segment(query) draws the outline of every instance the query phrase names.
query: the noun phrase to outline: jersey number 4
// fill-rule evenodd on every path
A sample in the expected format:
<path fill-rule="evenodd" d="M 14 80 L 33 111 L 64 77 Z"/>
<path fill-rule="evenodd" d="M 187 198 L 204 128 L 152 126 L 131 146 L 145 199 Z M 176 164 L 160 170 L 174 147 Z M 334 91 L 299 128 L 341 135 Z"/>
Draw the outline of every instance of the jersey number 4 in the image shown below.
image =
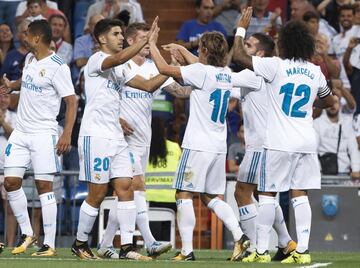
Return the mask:
<path fill-rule="evenodd" d="M 285 114 L 292 117 L 303 118 L 306 116 L 307 112 L 305 111 L 301 111 L 300 108 L 307 104 L 309 100 L 311 92 L 309 86 L 304 84 L 299 85 L 294 92 L 295 84 L 293 83 L 287 83 L 281 87 L 279 95 L 280 94 L 284 94 L 284 97 L 282 105 L 282 109 Z M 301 99 L 296 102 L 291 106 L 292 96 L 293 98 L 293 92 L 296 97 L 297 96 L 303 97 Z"/>
<path fill-rule="evenodd" d="M 225 118 L 227 110 L 229 100 L 230 96 L 230 92 L 229 90 L 225 91 L 223 95 L 222 94 L 222 90 L 220 89 L 216 89 L 215 91 L 211 93 L 209 101 L 210 102 L 214 101 L 214 105 L 212 113 L 211 118 L 212 121 L 217 122 L 219 119 L 222 124 L 225 122 Z M 220 115 L 219 117 L 219 113 L 220 111 Z"/>

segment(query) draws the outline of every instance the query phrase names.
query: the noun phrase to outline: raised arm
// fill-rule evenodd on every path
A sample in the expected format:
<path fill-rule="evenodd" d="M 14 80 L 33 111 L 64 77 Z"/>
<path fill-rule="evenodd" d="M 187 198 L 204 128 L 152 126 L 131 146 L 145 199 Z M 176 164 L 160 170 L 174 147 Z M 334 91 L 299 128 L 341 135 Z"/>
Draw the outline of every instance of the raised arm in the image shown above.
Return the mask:
<path fill-rule="evenodd" d="M 126 85 L 131 87 L 139 89 L 147 92 L 152 93 L 158 89 L 168 78 L 168 76 L 162 75 L 160 74 L 148 80 L 139 75 L 137 75 L 132 79 L 126 83 Z"/>
<path fill-rule="evenodd" d="M 187 64 L 191 64 L 199 62 L 199 61 L 198 57 L 194 55 L 183 46 L 173 43 L 169 43 L 171 44 L 163 45 L 162 48 L 167 51 L 176 50 L 182 55 L 187 63 Z"/>
<path fill-rule="evenodd" d="M 123 64 L 129 60 L 133 57 L 146 45 L 153 34 L 157 26 L 158 17 L 156 17 L 153 22 L 150 30 L 148 34 L 147 35 L 146 39 L 140 41 L 113 55 L 106 58 L 103 62 L 101 68 L 103 70 L 109 69 L 118 65 Z"/>
<path fill-rule="evenodd" d="M 167 63 L 160 53 L 155 43 L 150 43 L 150 51 L 153 59 L 160 73 L 164 75 L 173 77 L 177 79 L 182 79 L 180 68 L 181 67 L 176 66 L 172 66 L 168 64 Z"/>
<path fill-rule="evenodd" d="M 233 61 L 238 64 L 239 64 L 243 67 L 248 69 L 253 70 L 253 68 L 252 57 L 247 54 L 245 50 L 244 43 L 244 41 L 246 30 L 249 26 L 252 14 L 252 7 L 248 7 L 243 13 L 237 24 L 237 29 L 234 41 L 233 57 Z"/>

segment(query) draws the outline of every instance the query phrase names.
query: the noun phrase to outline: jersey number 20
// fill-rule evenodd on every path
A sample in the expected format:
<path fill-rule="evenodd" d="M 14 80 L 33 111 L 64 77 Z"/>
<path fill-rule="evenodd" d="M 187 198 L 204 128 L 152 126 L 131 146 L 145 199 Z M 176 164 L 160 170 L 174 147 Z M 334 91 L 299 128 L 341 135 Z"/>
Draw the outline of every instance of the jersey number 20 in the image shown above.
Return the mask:
<path fill-rule="evenodd" d="M 222 90 L 220 89 L 216 89 L 215 91 L 211 93 L 209 101 L 210 102 L 214 101 L 214 105 L 212 113 L 211 118 L 212 121 L 217 122 L 219 119 L 222 124 L 225 122 L 225 118 L 227 110 L 229 100 L 230 96 L 230 92 L 229 90 L 225 91 L 223 95 L 222 94 Z M 219 117 L 219 113 L 220 111 L 220 115 Z"/>
<path fill-rule="evenodd" d="M 310 96 L 311 92 L 309 86 L 304 84 L 299 85 L 294 92 L 295 83 L 287 83 L 281 87 L 279 95 L 284 93 L 284 97 L 282 105 L 282 109 L 285 114 L 292 117 L 304 118 L 306 116 L 307 112 L 305 111 L 301 111 L 300 108 L 308 103 Z M 296 102 L 291 106 L 292 96 L 293 98 L 293 92 L 294 94 L 296 96 L 302 96 L 302 98 Z"/>

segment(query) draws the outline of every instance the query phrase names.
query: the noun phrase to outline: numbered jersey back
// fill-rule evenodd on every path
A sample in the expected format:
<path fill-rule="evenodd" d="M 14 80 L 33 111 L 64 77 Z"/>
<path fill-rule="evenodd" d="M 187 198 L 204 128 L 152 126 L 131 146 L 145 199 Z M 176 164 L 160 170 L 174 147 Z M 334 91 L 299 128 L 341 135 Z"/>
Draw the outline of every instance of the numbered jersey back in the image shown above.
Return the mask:
<path fill-rule="evenodd" d="M 270 149 L 293 152 L 316 153 L 316 142 L 315 131 L 313 127 L 312 111 L 313 103 L 317 95 L 324 97 L 330 93 L 324 76 L 319 67 L 311 63 L 303 61 L 298 61 L 282 60 L 276 57 L 262 59 L 255 57 L 253 59 L 255 73 L 264 77 L 267 82 L 268 98 L 268 114 L 265 141 L 265 147 Z"/>
<path fill-rule="evenodd" d="M 232 87 L 232 79 L 231 70 L 228 68 L 214 67 L 197 63 L 187 66 L 181 67 L 181 72 L 184 83 L 193 87 L 193 90 L 190 96 L 190 114 L 183 142 L 182 147 L 194 150 L 219 153 L 226 153 L 226 139 L 227 135 L 226 122 L 226 116 L 228 104 Z"/>

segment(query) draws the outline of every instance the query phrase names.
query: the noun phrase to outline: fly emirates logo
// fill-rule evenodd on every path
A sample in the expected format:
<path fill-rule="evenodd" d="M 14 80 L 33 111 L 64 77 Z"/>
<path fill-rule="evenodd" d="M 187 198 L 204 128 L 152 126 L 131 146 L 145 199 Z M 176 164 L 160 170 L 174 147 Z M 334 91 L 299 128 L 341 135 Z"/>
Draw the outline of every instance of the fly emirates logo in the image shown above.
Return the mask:
<path fill-rule="evenodd" d="M 25 79 L 23 80 L 22 81 L 21 85 L 23 86 L 21 87 L 38 93 L 42 93 L 42 88 L 38 86 L 33 83 L 33 77 L 29 76 L 31 75 L 26 75 Z"/>

